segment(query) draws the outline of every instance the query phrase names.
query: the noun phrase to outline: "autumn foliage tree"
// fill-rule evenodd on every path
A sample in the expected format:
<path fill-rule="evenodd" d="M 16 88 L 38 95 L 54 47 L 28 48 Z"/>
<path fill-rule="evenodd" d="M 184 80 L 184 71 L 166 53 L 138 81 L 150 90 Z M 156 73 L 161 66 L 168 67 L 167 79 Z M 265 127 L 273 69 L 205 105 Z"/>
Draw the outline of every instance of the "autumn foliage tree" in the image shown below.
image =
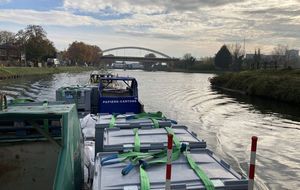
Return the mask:
<path fill-rule="evenodd" d="M 98 46 L 94 45 L 85 44 L 84 42 L 78 42 L 76 41 L 69 45 L 69 47 L 66 52 L 66 57 L 70 60 L 73 65 L 86 65 L 84 64 L 90 65 L 94 65 L 99 64 L 101 56 L 100 51 L 101 53 L 101 49 Z"/>

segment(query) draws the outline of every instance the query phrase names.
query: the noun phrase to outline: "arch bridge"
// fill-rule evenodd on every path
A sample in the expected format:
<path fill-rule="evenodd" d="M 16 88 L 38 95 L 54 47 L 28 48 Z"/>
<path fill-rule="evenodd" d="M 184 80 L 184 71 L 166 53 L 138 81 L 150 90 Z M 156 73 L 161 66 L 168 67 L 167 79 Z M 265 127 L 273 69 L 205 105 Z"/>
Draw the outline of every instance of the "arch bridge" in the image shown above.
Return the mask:
<path fill-rule="evenodd" d="M 133 46 L 125 46 L 123 47 L 117 47 L 104 50 L 100 52 L 98 52 L 102 54 L 101 60 L 118 61 L 154 61 L 167 62 L 179 60 L 177 58 L 173 58 L 159 51 L 148 48 Z M 112 52 L 110 51 L 118 50 L 122 50 L 125 49 L 131 49 L 142 50 L 150 52 L 162 56 L 160 57 L 141 57 L 123 56 L 117 56 L 103 55 L 103 53 Z"/>

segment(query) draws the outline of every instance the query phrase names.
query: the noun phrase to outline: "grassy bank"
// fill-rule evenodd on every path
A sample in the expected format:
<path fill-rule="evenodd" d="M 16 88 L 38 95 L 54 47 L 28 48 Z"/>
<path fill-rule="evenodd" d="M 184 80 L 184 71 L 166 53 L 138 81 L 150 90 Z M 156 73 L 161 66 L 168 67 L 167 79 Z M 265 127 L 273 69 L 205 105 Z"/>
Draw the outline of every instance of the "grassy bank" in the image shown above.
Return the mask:
<path fill-rule="evenodd" d="M 250 95 L 260 96 L 270 98 L 277 100 L 295 103 L 300 104 L 300 70 L 280 70 L 278 71 L 245 71 L 237 73 L 228 73 L 217 76 L 211 79 L 211 84 L 215 86 L 220 87 L 242 91 Z"/>
<path fill-rule="evenodd" d="M 0 67 L 0 79 L 4 79 L 20 77 L 31 76 L 44 75 L 51 74 L 68 72 L 73 73 L 87 71 L 94 70 L 97 68 L 91 67 L 58 67 L 54 68 L 50 67 L 46 68 L 45 67 L 41 68 L 35 67 Z"/>

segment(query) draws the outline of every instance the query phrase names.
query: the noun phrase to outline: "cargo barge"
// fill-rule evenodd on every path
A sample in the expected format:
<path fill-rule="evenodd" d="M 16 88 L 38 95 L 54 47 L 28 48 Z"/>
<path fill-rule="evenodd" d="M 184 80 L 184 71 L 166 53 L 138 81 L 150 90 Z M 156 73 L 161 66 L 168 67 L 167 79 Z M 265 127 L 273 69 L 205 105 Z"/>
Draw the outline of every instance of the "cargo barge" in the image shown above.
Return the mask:
<path fill-rule="evenodd" d="M 57 102 L 13 102 L 6 104 L 5 98 L 1 96 L 0 127 L 0 181 L 1 189 L 52 189 L 59 190 L 63 189 L 124 190 L 173 189 L 212 189 L 241 190 L 251 188 L 253 181 L 233 170 L 225 161 L 218 158 L 212 151 L 207 148 L 206 143 L 187 127 L 176 122 L 164 116 L 161 112 L 151 113 L 144 112 L 144 107 L 138 98 L 138 84 L 135 78 L 130 77 L 102 76 L 98 77 L 92 76 L 99 82 L 84 86 L 63 87 L 57 90 L 56 95 Z M 172 164 L 172 172 L 166 176 L 166 165 Z M 172 140 L 167 138 L 172 135 Z M 172 144 L 172 149 L 167 148 Z"/>

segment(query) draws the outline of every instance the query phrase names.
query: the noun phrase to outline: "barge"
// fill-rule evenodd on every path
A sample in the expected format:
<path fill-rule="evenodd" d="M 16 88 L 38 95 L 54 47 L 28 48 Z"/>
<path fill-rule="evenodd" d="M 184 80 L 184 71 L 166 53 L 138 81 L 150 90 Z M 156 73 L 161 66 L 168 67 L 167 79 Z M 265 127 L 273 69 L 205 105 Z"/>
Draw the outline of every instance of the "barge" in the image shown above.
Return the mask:
<path fill-rule="evenodd" d="M 82 189 L 105 190 L 135 190 L 166 189 L 202 189 L 247 190 L 249 181 L 247 177 L 237 173 L 225 161 L 218 158 L 212 151 L 208 149 L 204 140 L 200 138 L 186 126 L 179 124 L 175 121 L 164 116 L 161 112 L 151 113 L 144 112 L 144 107 L 138 98 L 138 84 L 135 78 L 130 77 L 102 76 L 98 77 L 93 75 L 99 84 L 91 84 L 86 86 L 64 87 L 57 90 L 56 95 L 57 102 L 32 102 L 14 103 L 6 105 L 7 101 L 2 96 L 1 100 L 0 123 L 0 181 L 1 189 L 48 189 L 63 190 Z M 165 168 L 172 159 L 172 172 L 168 188 L 166 187 Z M 171 143 L 174 147 L 168 152 L 168 138 L 171 134 L 173 139 Z"/>

